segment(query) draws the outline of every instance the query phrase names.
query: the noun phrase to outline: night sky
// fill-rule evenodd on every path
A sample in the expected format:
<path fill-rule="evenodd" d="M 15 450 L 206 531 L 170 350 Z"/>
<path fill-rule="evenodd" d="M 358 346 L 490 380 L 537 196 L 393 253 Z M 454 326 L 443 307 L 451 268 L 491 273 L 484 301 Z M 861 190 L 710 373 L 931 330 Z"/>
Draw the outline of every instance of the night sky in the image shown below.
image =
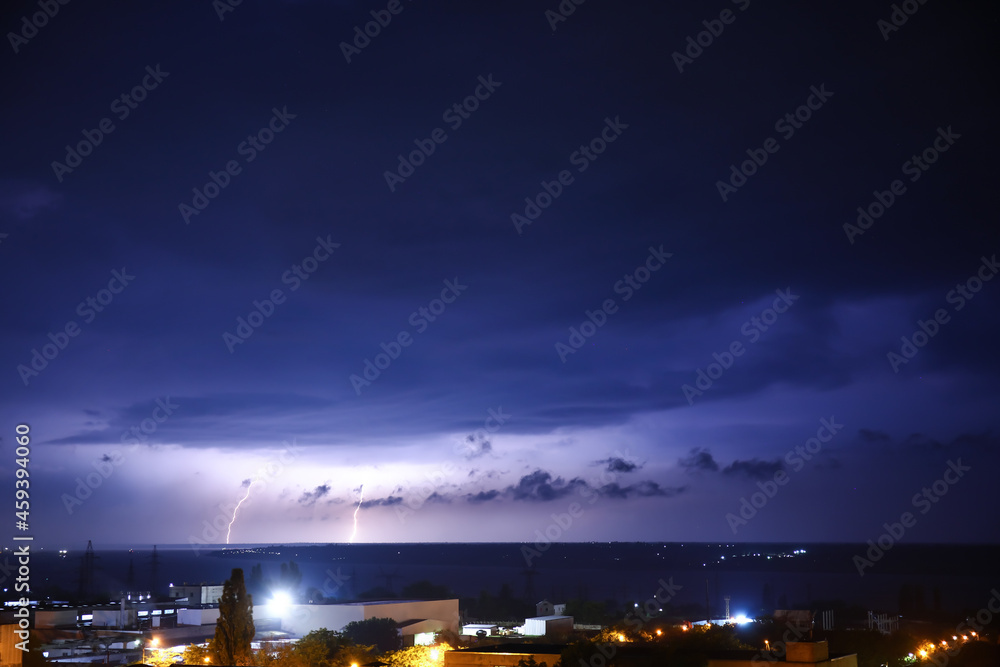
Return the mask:
<path fill-rule="evenodd" d="M 249 492 L 230 537 L 233 542 L 348 542 L 364 542 L 594 540 L 865 542 L 910 511 L 905 542 L 994 542 L 1000 533 L 995 497 L 1000 420 L 996 206 L 998 142 L 995 61 L 996 8 L 973 2 L 601 2 L 288 1 L 103 3 L 35 1 L 4 9 L 0 262 L 4 307 L 0 327 L 0 472 L 14 496 L 16 425 L 30 425 L 30 532 L 41 546 L 223 542 L 234 505 Z"/>

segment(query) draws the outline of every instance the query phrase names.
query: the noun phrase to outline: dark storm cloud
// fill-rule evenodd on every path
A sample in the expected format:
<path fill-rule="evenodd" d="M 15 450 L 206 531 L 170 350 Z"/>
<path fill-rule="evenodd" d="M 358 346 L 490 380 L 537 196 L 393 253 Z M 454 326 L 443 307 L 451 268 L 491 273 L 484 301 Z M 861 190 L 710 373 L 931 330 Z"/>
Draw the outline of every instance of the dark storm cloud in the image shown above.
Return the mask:
<path fill-rule="evenodd" d="M 473 434 L 468 434 L 465 439 L 461 450 L 467 459 L 474 459 L 491 453 L 493 450 L 492 442 L 483 436 L 477 436 Z"/>
<path fill-rule="evenodd" d="M 784 464 L 781 460 L 767 461 L 755 458 L 748 460 L 736 460 L 727 466 L 722 470 L 723 474 L 731 476 L 744 476 L 756 480 L 762 480 L 772 478 L 775 473 L 784 469 Z"/>
<path fill-rule="evenodd" d="M 63 196 L 53 190 L 47 185 L 16 180 L 0 179 L 0 222 L 24 223 L 30 221 L 45 212 L 56 209 L 61 203 Z"/>
<path fill-rule="evenodd" d="M 605 471 L 619 473 L 628 473 L 642 468 L 641 466 L 633 461 L 618 457 L 611 457 L 607 459 L 596 461 L 595 465 L 605 465 Z"/>
<path fill-rule="evenodd" d="M 401 504 L 403 502 L 403 498 L 399 496 L 394 496 L 390 495 L 385 498 L 374 499 L 370 500 L 365 500 L 359 505 L 363 508 L 385 506 L 392 506 Z"/>
<path fill-rule="evenodd" d="M 278 426 L 303 415 L 332 406 L 330 401 L 313 397 L 291 394 L 225 394 L 206 397 L 194 396 L 162 396 L 108 410 L 110 416 L 102 428 L 82 431 L 76 434 L 48 440 L 49 444 L 88 444 L 120 442 L 123 436 L 139 428 L 139 436 L 143 442 L 179 441 L 190 446 L 215 446 L 223 442 L 245 442 L 249 440 L 264 444 L 275 445 L 290 436 L 288 427 Z M 298 434 L 306 431 L 301 423 L 296 426 Z M 97 411 L 88 408 L 86 414 Z"/>
<path fill-rule="evenodd" d="M 546 503 L 575 494 L 585 497 L 599 496 L 611 499 L 622 500 L 638 497 L 672 497 L 686 491 L 688 487 L 665 487 L 654 481 L 647 480 L 628 485 L 622 485 L 617 482 L 608 483 L 596 488 L 581 478 L 565 480 L 561 477 L 554 477 L 551 473 L 539 469 L 521 477 L 516 484 L 509 485 L 501 489 L 493 489 L 453 496 L 435 492 L 428 500 L 438 495 L 437 502 L 450 502 L 454 499 L 459 499 L 471 504 L 519 502 L 534 503 Z"/>
<path fill-rule="evenodd" d="M 501 497 L 501 491 L 493 489 L 495 490 L 482 491 L 472 494 L 466 495 L 465 497 L 468 502 L 472 504 L 477 504 L 491 501 Z"/>
<path fill-rule="evenodd" d="M 319 500 L 327 496 L 331 489 L 330 485 L 325 484 L 316 487 L 313 491 L 304 493 L 297 501 L 300 505 L 307 506 L 312 506 Z"/>
<path fill-rule="evenodd" d="M 935 438 L 926 435 L 921 433 L 914 433 L 905 437 L 900 444 L 904 449 L 910 449 L 924 451 L 933 451 L 942 450 L 946 448 L 945 444 Z"/>
<path fill-rule="evenodd" d="M 891 439 L 887 433 L 881 431 L 870 429 L 865 429 L 863 428 L 858 431 L 859 438 L 863 441 L 869 443 L 889 442 Z"/>
<path fill-rule="evenodd" d="M 676 487 L 663 487 L 653 481 L 644 481 L 623 487 L 617 483 L 610 483 L 599 488 L 598 493 L 603 497 L 619 499 L 626 499 L 632 497 L 673 497 L 688 490 L 688 486 Z"/>
<path fill-rule="evenodd" d="M 560 477 L 555 478 L 548 472 L 539 469 L 521 478 L 516 485 L 509 486 L 503 493 L 510 496 L 513 500 L 522 501 L 550 501 L 567 496 L 582 486 L 586 486 L 586 482 L 579 478 L 575 478 L 567 482 Z"/>
<path fill-rule="evenodd" d="M 816 462 L 816 468 L 826 470 L 840 470 L 843 466 L 841 460 L 835 457 L 827 456 Z"/>
<path fill-rule="evenodd" d="M 943 441 L 922 433 L 913 433 L 900 440 L 897 446 L 903 450 L 908 450 L 916 452 L 939 452 L 947 450 L 966 450 L 970 451 L 985 450 L 991 451 L 1000 448 L 1000 438 L 991 431 L 986 431 L 977 433 L 962 433 L 947 440 Z"/>
<path fill-rule="evenodd" d="M 677 464 L 688 472 L 703 471 L 719 471 L 719 466 L 708 449 L 693 448 L 688 456 L 680 458 Z"/>
<path fill-rule="evenodd" d="M 958 448 L 963 448 L 993 450 L 1000 448 L 1000 436 L 990 431 L 976 433 L 963 433 L 957 436 L 950 442 L 950 446 Z"/>

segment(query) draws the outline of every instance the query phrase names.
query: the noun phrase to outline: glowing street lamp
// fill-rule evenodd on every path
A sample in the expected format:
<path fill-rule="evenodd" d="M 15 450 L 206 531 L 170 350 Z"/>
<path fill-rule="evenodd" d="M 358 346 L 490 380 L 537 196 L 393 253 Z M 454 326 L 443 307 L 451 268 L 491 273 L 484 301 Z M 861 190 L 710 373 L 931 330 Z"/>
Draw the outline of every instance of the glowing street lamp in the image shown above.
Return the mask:
<path fill-rule="evenodd" d="M 158 638 L 153 637 L 149 643 L 152 648 L 158 647 L 159 642 Z M 145 663 L 145 645 L 141 643 L 141 639 L 140 644 L 142 648 L 142 662 Z"/>

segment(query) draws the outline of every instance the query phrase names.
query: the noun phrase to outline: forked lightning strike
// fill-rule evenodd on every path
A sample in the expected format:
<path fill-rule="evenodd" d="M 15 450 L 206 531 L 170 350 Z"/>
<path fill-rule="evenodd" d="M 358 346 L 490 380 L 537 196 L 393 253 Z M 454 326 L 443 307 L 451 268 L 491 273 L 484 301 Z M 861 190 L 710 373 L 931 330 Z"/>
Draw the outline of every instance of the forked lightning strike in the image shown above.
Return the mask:
<path fill-rule="evenodd" d="M 236 519 L 238 511 L 241 505 L 248 499 L 253 487 L 260 480 L 259 476 L 253 480 L 247 488 L 247 492 L 234 509 L 232 518 L 229 523 L 227 531 L 226 544 L 229 545 L 232 526 Z"/>
<path fill-rule="evenodd" d="M 354 524 L 352 533 L 348 543 L 353 543 L 357 533 L 357 516 L 362 504 L 363 500 L 363 483 L 359 490 L 359 501 L 353 516 L 354 520 Z"/>

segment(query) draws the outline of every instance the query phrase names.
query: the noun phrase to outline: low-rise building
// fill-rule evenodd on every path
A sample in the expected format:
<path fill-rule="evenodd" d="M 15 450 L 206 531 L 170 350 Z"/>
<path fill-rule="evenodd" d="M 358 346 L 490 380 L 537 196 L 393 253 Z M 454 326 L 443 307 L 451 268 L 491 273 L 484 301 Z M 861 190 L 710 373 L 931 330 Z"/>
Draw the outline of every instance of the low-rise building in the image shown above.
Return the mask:
<path fill-rule="evenodd" d="M 827 641 L 803 641 L 799 642 L 789 642 L 785 645 L 784 656 L 780 656 L 777 651 L 732 651 L 714 652 L 709 654 L 707 667 L 857 667 L 857 654 L 830 654 Z"/>
<path fill-rule="evenodd" d="M 444 667 L 516 667 L 519 661 L 533 659 L 540 666 L 553 667 L 559 660 L 566 645 L 556 644 L 531 644 L 510 643 L 483 647 L 477 647 L 453 650 L 444 653 Z"/>
<path fill-rule="evenodd" d="M 458 600 L 454 599 L 438 600 L 400 600 L 370 601 L 330 604 L 267 604 L 254 606 L 254 619 L 268 619 L 279 621 L 281 630 L 300 636 L 321 628 L 340 632 L 349 622 L 378 618 L 391 618 L 398 623 L 404 645 L 412 645 L 417 635 L 425 635 L 445 630 L 458 634 L 460 630 Z"/>
<path fill-rule="evenodd" d="M 573 632 L 573 616 L 553 615 L 549 615 L 529 618 L 526 618 L 524 624 L 518 628 L 518 633 L 524 636 L 531 636 L 561 638 L 567 637 Z"/>
<path fill-rule="evenodd" d="M 185 599 L 189 604 L 200 605 L 218 604 L 224 589 L 224 584 L 208 584 L 204 583 L 197 585 L 190 585 L 185 583 L 180 586 L 170 585 L 168 593 L 169 597 L 176 599 Z"/>

